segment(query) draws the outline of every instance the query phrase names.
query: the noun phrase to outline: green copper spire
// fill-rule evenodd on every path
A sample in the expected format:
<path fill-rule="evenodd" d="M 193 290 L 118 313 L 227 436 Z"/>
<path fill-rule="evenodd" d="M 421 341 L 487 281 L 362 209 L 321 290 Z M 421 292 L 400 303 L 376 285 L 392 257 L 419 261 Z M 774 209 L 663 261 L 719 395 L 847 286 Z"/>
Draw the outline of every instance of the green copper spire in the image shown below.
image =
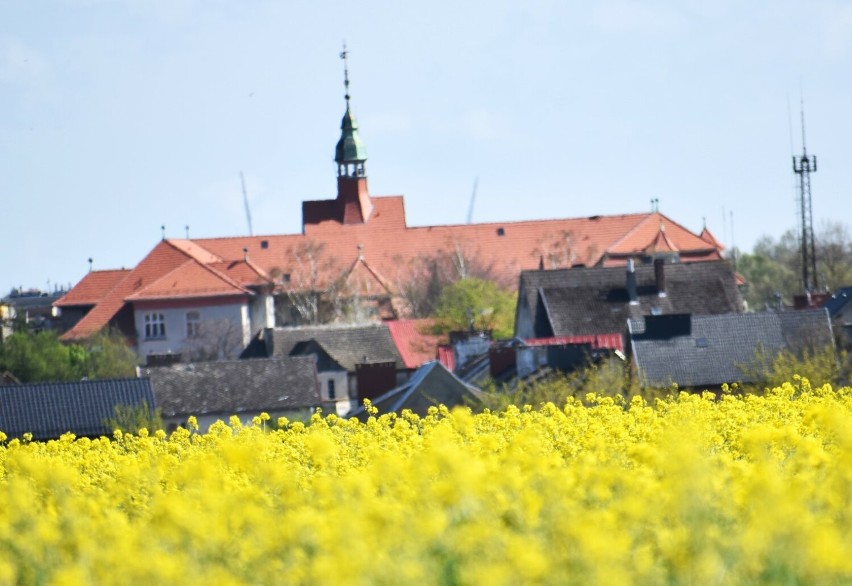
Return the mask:
<path fill-rule="evenodd" d="M 341 124 L 341 137 L 336 146 L 335 160 L 338 165 L 338 176 L 365 176 L 364 163 L 367 158 L 365 146 L 358 133 L 358 126 L 356 120 L 351 111 L 350 104 L 347 52 L 345 42 L 340 56 L 344 61 L 344 77 L 346 108 Z"/>

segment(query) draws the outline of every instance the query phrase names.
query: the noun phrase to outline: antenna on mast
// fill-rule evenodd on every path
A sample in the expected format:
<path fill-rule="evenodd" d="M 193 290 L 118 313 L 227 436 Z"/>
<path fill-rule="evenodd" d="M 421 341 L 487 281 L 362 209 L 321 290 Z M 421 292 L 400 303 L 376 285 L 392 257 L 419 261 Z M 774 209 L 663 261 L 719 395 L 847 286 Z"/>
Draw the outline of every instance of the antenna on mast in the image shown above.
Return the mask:
<path fill-rule="evenodd" d="M 471 224 L 473 217 L 474 205 L 477 191 L 478 181 L 478 175 L 475 179 L 474 183 L 467 216 L 467 224 Z"/>
<path fill-rule="evenodd" d="M 243 172 L 240 170 L 240 178 L 247 222 L 249 234 L 249 236 L 253 236 L 253 232 L 251 215 L 244 178 Z"/>
<path fill-rule="evenodd" d="M 815 244 L 813 225 L 812 203 L 810 173 L 817 171 L 817 159 L 815 155 L 809 157 L 806 150 L 805 133 L 805 123 L 803 99 L 803 90 L 800 105 L 801 114 L 803 153 L 801 157 L 793 156 L 793 169 L 798 178 L 799 193 L 798 198 L 801 229 L 802 279 L 804 292 L 807 293 L 818 290 L 818 277 L 816 269 Z"/>

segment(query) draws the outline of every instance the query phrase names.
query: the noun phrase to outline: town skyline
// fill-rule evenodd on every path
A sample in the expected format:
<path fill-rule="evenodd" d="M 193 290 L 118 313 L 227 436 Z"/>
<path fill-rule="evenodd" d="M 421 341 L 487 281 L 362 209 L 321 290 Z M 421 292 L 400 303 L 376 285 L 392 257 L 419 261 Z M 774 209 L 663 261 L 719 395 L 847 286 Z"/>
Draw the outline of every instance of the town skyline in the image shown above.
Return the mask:
<path fill-rule="evenodd" d="M 797 227 L 792 154 L 801 155 L 800 88 L 804 95 L 808 152 L 819 157 L 819 171 L 813 178 L 814 225 L 852 218 L 850 155 L 852 82 L 837 73 L 852 67 L 852 42 L 844 33 L 852 24 L 852 9 L 839 2 L 784 2 L 767 7 L 743 7 L 731 2 L 702 4 L 600 2 L 591 7 L 489 5 L 489 10 L 432 3 L 428 12 L 367 2 L 356 12 L 334 3 L 286 8 L 262 1 L 203 9 L 201 2 L 155 3 L 68 0 L 54 5 L 54 18 L 44 20 L 34 6 L 0 3 L 0 189 L 6 216 L 0 272 L 1 289 L 72 285 L 93 269 L 132 268 L 161 237 L 185 238 L 227 237 L 248 234 L 240 177 L 244 174 L 255 234 L 287 234 L 301 231 L 301 202 L 335 196 L 334 149 L 344 108 L 341 42 L 348 42 L 352 104 L 368 154 L 367 173 L 371 195 L 404 195 L 409 226 L 465 224 L 475 181 L 474 223 L 647 212 L 656 198 L 661 212 L 696 233 L 705 225 L 726 245 L 749 251 L 758 237 Z"/>

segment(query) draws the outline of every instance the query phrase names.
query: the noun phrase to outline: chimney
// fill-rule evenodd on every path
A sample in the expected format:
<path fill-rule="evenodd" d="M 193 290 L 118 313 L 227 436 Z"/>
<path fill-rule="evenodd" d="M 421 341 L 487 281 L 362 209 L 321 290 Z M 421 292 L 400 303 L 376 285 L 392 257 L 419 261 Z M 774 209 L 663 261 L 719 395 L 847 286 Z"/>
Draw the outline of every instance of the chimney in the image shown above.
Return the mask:
<path fill-rule="evenodd" d="M 654 261 L 654 270 L 656 286 L 659 297 L 666 297 L 665 269 L 665 258 L 656 258 Z"/>
<path fill-rule="evenodd" d="M 636 281 L 636 276 L 634 266 L 634 260 L 630 257 L 627 261 L 626 286 L 630 305 L 638 305 L 638 297 Z"/>

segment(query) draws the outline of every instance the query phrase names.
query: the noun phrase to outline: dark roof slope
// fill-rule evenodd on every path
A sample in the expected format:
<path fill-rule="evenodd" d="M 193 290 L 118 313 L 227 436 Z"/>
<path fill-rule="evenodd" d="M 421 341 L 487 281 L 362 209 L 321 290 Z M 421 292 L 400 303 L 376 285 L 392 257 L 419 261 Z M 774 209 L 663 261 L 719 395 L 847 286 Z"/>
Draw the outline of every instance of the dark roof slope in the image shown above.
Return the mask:
<path fill-rule="evenodd" d="M 442 405 L 449 407 L 473 405 L 480 402 L 480 391 L 466 384 L 450 372 L 439 361 L 432 361 L 421 366 L 406 383 L 372 400 L 372 404 L 378 409 L 379 413 L 400 412 L 404 409 L 409 409 L 419 416 L 426 416 L 429 408 L 433 406 Z M 363 420 L 369 417 L 362 405 L 349 415 Z"/>
<path fill-rule="evenodd" d="M 535 333 L 548 336 L 603 334 L 624 331 L 626 319 L 654 313 L 668 314 L 675 313 L 707 314 L 736 313 L 742 311 L 743 305 L 732 266 L 724 261 L 712 262 L 664 264 L 665 295 L 660 297 L 653 265 L 640 265 L 635 268 L 638 304 L 630 306 L 626 284 L 626 269 L 622 267 L 592 268 L 579 268 L 551 271 L 525 271 L 521 276 L 521 294 L 525 295 L 527 306 L 547 318 L 552 331 Z"/>
<path fill-rule="evenodd" d="M 108 379 L 65 382 L 47 382 L 0 386 L 0 429 L 10 437 L 19 437 L 25 433 L 31 433 L 36 440 L 54 439 L 69 431 L 79 437 L 98 437 L 104 435 L 111 436 L 113 431 L 108 421 L 116 416 L 115 406 L 139 407 L 144 404 L 151 410 L 154 406 L 154 398 L 149 381 L 137 379 Z"/>
<path fill-rule="evenodd" d="M 321 404 L 318 381 L 314 359 L 310 356 L 178 364 L 167 367 L 145 367 L 140 370 L 140 375 L 150 378 L 157 404 L 165 417 L 211 414 L 229 415 L 247 412 L 282 411 L 317 407 Z"/>
<path fill-rule="evenodd" d="M 785 349 L 800 355 L 807 348 L 833 345 L 831 326 L 826 309 L 796 311 L 681 317 L 687 321 L 679 334 L 668 336 L 663 328 L 653 327 L 654 317 L 629 320 L 629 327 L 633 356 L 643 386 L 662 387 L 675 383 L 683 387 L 717 386 L 724 383 L 741 382 L 756 382 L 754 375 L 759 370 L 755 362 L 755 354 L 759 347 L 772 356 Z"/>
<path fill-rule="evenodd" d="M 288 356 L 301 343 L 314 340 L 326 351 L 331 358 L 349 372 L 355 372 L 355 364 L 385 362 L 395 362 L 397 369 L 405 369 L 405 364 L 386 325 L 382 323 L 372 323 L 359 325 L 334 325 L 285 328 L 273 328 L 270 340 L 268 331 L 260 334 L 246 350 L 242 357 L 271 356 Z M 271 348 L 264 340 L 271 341 Z"/>
<path fill-rule="evenodd" d="M 837 290 L 823 305 L 829 312 L 830 316 L 835 317 L 852 299 L 852 287 L 844 287 Z"/>

